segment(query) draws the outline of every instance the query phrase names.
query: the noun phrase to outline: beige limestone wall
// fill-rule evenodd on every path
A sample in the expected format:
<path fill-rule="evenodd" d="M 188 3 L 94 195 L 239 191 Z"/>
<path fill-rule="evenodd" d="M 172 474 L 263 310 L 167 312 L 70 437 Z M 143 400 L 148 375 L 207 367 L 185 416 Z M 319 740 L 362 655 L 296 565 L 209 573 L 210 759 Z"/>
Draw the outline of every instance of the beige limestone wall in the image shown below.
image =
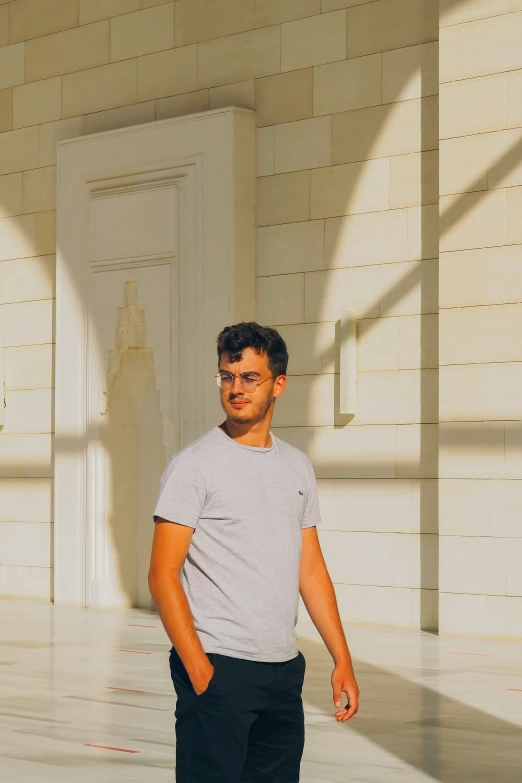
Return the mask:
<path fill-rule="evenodd" d="M 14 0 L 0 5 L 0 334 L 7 345 L 8 423 L 0 438 L 0 592 L 49 597 L 52 579 L 51 542 L 53 275 L 56 142 L 61 139 L 233 104 L 255 109 L 258 114 L 258 319 L 279 328 L 288 342 L 291 356 L 289 389 L 278 405 L 275 424 L 280 435 L 309 452 L 317 472 L 324 518 L 321 539 L 336 586 L 344 619 L 416 627 L 435 627 L 438 607 L 438 249 L 438 53 L 439 19 L 435 0 L 176 0 Z M 518 89 L 515 73 L 509 79 L 488 66 L 484 73 L 454 75 L 456 93 L 445 93 L 443 123 L 461 123 L 442 138 L 496 131 L 490 126 L 501 113 L 496 78 L 506 79 L 506 91 Z M 359 361 L 358 410 L 351 423 L 336 417 L 337 349 L 334 324 L 348 307 L 358 316 Z M 466 195 L 482 245 L 490 245 L 498 224 L 481 216 L 499 213 L 499 190 L 493 188 L 486 199 Z M 443 239 L 445 312 L 463 312 L 451 300 L 453 289 L 469 290 L 460 277 L 449 283 L 449 251 L 459 252 L 467 229 L 460 222 Z M 505 248 L 505 278 L 490 274 L 489 296 L 500 295 L 517 263 Z M 447 166 L 449 176 L 468 182 L 461 165 L 473 155 L 453 149 L 459 163 Z M 486 111 L 473 95 L 477 77 L 489 103 Z M 461 112 L 458 85 L 468 84 L 468 109 Z M 509 210 L 516 211 L 517 190 L 513 187 Z M 454 1 L 464 9 L 489 4 Z M 492 270 L 485 250 L 481 268 Z M 443 397 L 449 375 L 441 380 Z M 503 329 L 509 332 L 507 309 Z"/>
<path fill-rule="evenodd" d="M 440 534 L 440 619 L 442 631 L 514 636 L 522 635 L 522 583 L 520 568 L 522 552 L 522 170 L 522 3 L 518 0 L 491 0 L 454 6 L 446 1 L 441 10 L 440 53 L 441 142 L 440 183 L 441 232 L 440 241 Z"/>

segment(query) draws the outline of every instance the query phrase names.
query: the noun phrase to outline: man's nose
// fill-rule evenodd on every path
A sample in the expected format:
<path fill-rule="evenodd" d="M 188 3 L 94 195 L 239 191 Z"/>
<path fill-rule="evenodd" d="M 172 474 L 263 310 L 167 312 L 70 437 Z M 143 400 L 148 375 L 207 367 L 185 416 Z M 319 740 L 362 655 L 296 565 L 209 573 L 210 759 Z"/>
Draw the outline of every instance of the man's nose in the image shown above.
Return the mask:
<path fill-rule="evenodd" d="M 234 376 L 233 379 L 231 389 L 232 393 L 237 394 L 242 392 L 243 390 L 240 377 L 238 376 Z"/>

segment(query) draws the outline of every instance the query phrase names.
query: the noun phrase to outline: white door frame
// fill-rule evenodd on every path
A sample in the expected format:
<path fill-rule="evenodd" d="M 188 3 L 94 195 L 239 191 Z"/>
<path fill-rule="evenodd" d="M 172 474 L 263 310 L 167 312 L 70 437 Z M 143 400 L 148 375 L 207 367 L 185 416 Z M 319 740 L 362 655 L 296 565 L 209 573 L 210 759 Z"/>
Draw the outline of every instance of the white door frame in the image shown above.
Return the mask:
<path fill-rule="evenodd" d="M 103 571 L 103 542 L 105 521 L 97 511 L 96 475 L 102 480 L 89 444 L 93 426 L 87 374 L 89 345 L 96 333 L 86 306 L 85 294 L 89 270 L 95 266 L 89 257 L 87 223 L 90 200 L 113 188 L 176 187 L 181 207 L 179 260 L 180 300 L 179 306 L 180 354 L 179 414 L 181 447 L 217 423 L 220 411 L 212 376 L 217 362 L 215 341 L 218 331 L 229 323 L 255 318 L 255 114 L 248 110 L 229 108 L 58 142 L 58 170 L 56 312 L 54 527 L 54 602 L 82 606 L 97 606 L 96 585 Z M 161 262 L 160 258 L 140 259 L 140 264 Z"/>

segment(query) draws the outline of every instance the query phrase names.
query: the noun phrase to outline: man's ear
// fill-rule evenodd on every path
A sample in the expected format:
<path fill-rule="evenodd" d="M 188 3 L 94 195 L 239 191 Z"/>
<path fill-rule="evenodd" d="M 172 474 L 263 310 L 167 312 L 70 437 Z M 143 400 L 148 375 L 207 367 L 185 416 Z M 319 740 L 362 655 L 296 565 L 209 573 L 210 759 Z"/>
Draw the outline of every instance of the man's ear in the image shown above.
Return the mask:
<path fill-rule="evenodd" d="M 285 391 L 286 385 L 286 376 L 282 375 L 277 377 L 274 385 L 273 396 L 276 397 L 280 396 Z"/>

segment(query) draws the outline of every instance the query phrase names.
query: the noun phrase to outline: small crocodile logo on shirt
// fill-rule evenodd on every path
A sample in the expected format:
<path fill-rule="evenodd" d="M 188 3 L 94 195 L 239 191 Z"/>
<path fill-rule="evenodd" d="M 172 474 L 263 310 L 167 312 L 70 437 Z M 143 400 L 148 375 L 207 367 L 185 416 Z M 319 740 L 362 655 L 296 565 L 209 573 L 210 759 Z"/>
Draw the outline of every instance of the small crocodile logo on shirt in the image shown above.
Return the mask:
<path fill-rule="evenodd" d="M 303 495 L 303 492 L 301 491 L 298 492 L 300 493 L 298 494 Z"/>

